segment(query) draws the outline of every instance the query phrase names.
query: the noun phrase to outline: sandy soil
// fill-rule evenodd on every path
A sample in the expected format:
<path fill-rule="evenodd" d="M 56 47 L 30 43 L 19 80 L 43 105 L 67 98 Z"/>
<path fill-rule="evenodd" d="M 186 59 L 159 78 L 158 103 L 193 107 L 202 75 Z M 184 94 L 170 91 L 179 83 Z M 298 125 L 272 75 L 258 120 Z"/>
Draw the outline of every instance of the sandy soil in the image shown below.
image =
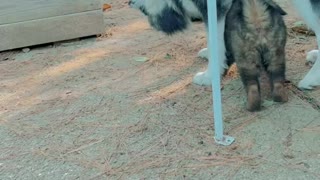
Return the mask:
<path fill-rule="evenodd" d="M 0 53 L 0 179 L 195 179 L 232 179 L 253 178 L 262 179 L 297 178 L 316 179 L 320 177 L 318 163 L 315 159 L 319 157 L 319 130 L 319 110 L 305 99 L 305 94 L 301 91 L 299 96 L 292 90 L 289 103 L 282 105 L 273 103 L 266 97 L 263 111 L 258 113 L 249 113 L 244 108 L 245 98 L 243 88 L 234 70 L 224 80 L 223 98 L 226 132 L 237 138 L 237 142 L 229 147 L 216 146 L 213 137 L 211 88 L 192 85 L 191 80 L 194 74 L 206 67 L 207 62 L 196 57 L 197 52 L 207 44 L 203 24 L 195 23 L 190 30 L 172 37 L 168 37 L 151 29 L 145 18 L 138 12 L 127 7 L 126 0 L 107 0 L 113 8 L 105 12 L 106 33 L 97 39 L 93 38 L 86 38 L 79 41 L 63 42 L 31 48 L 30 52 L 24 53 L 19 50 Z M 289 31 L 289 38 L 287 48 L 288 79 L 296 84 L 310 67 L 305 66 L 304 58 L 306 51 L 316 48 L 315 39 Z M 289 3 L 279 0 L 281 4 L 290 14 L 286 18 L 289 29 L 298 19 Z"/>

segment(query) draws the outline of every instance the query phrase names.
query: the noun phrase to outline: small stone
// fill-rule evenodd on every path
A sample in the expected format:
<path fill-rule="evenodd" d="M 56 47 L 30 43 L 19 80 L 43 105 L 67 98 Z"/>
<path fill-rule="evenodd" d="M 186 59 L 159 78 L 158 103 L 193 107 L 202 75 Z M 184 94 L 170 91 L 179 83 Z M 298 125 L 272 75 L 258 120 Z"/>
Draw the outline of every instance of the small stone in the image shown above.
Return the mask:
<path fill-rule="evenodd" d="M 176 102 L 172 102 L 171 105 L 174 106 L 178 103 Z"/>
<path fill-rule="evenodd" d="M 284 154 L 284 157 L 288 159 L 294 159 L 295 157 L 293 155 L 289 154 Z"/>
<path fill-rule="evenodd" d="M 168 60 L 172 59 L 172 55 L 171 55 L 167 53 L 165 57 L 166 60 Z"/>
<path fill-rule="evenodd" d="M 26 53 L 30 52 L 30 48 L 24 48 L 21 50 L 25 53 Z"/>
<path fill-rule="evenodd" d="M 306 168 L 310 168 L 310 165 L 306 163 L 303 163 L 303 164 Z"/>

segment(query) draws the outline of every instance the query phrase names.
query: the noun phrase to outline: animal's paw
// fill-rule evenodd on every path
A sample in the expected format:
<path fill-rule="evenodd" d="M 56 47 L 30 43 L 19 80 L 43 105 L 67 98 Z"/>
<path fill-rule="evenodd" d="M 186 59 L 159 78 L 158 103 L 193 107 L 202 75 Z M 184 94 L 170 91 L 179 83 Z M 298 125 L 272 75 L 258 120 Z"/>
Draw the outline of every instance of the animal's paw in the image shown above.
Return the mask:
<path fill-rule="evenodd" d="M 320 60 L 316 60 L 313 66 L 309 71 L 305 77 L 299 82 L 298 87 L 301 89 L 308 89 L 310 90 L 314 88 L 312 87 L 320 86 Z M 320 58 L 319 56 L 318 58 Z"/>
<path fill-rule="evenodd" d="M 256 85 L 252 85 L 248 87 L 247 102 L 247 110 L 251 112 L 259 111 L 261 108 L 261 97 L 259 91 L 259 87 Z"/>
<path fill-rule="evenodd" d="M 306 64 L 308 65 L 312 65 L 317 61 L 319 50 L 311 50 L 313 51 L 309 51 L 307 54 L 306 59 Z"/>
<path fill-rule="evenodd" d="M 210 86 L 212 82 L 211 81 L 211 77 L 207 71 L 203 72 L 200 72 L 195 75 L 193 79 L 193 83 L 201 86 Z"/>
<path fill-rule="evenodd" d="M 307 90 L 311 90 L 314 88 L 310 85 L 311 84 L 305 81 L 300 81 L 298 85 L 299 88 L 302 89 Z"/>
<path fill-rule="evenodd" d="M 287 89 L 285 88 L 283 83 L 276 83 L 274 84 L 273 93 L 273 100 L 276 102 L 283 102 L 283 103 L 288 101 L 288 96 Z"/>
<path fill-rule="evenodd" d="M 200 50 L 198 54 L 198 57 L 203 58 L 208 60 L 209 58 L 208 50 L 209 49 L 205 48 L 201 50 Z"/>
<path fill-rule="evenodd" d="M 300 89 L 311 90 L 315 87 L 318 86 L 320 86 L 320 76 L 316 77 L 314 77 L 310 78 L 306 77 L 302 80 L 299 82 L 298 86 Z"/>
<path fill-rule="evenodd" d="M 320 86 L 320 78 L 319 74 L 320 72 L 320 68 L 317 72 L 316 70 L 318 69 L 314 69 L 317 67 L 315 66 L 313 66 L 309 73 L 304 77 L 304 79 L 299 82 L 298 87 L 301 89 L 311 90 L 315 87 Z"/>

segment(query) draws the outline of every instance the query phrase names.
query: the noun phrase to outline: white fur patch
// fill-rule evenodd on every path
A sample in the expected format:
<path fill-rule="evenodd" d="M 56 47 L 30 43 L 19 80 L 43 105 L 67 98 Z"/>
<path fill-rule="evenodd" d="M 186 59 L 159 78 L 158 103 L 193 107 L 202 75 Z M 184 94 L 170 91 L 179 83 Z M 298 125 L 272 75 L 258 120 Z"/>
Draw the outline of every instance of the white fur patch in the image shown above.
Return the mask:
<path fill-rule="evenodd" d="M 302 81 L 299 82 L 299 88 L 304 89 L 313 89 L 313 87 L 318 86 L 320 85 L 320 60 L 318 59 L 315 63 L 311 69 L 307 74 Z"/>
<path fill-rule="evenodd" d="M 185 8 L 187 13 L 189 17 L 202 17 L 202 14 L 201 13 L 195 5 L 191 0 L 181 0 L 182 2 L 183 7 Z"/>
<path fill-rule="evenodd" d="M 307 61 L 313 62 L 315 63 L 311 69 L 307 74 L 299 83 L 299 88 L 304 89 L 313 89 L 313 87 L 318 86 L 320 85 L 320 51 L 318 50 L 312 50 L 314 51 L 310 51 L 307 55 Z M 313 11 L 310 1 L 292 0 L 293 3 L 295 7 L 303 18 L 309 27 L 313 29 L 315 32 L 319 49 L 320 49 L 320 19 Z"/>
<path fill-rule="evenodd" d="M 201 86 L 210 86 L 212 82 L 211 83 L 212 79 L 211 81 L 212 78 L 210 74 L 209 75 L 208 71 L 203 71 L 205 72 L 200 72 L 195 75 L 193 79 L 193 83 Z"/>
<path fill-rule="evenodd" d="M 308 26 L 314 30 L 315 31 L 319 31 L 319 19 L 315 13 L 313 13 L 312 5 L 311 4 L 309 0 L 292 0 L 292 2 L 295 8 L 299 13 L 302 17 Z"/>
<path fill-rule="evenodd" d="M 209 53 L 207 48 L 203 48 L 205 49 L 201 49 L 198 54 L 198 57 L 205 59 L 207 59 L 208 61 L 209 57 L 209 54 L 207 53 Z"/>
<path fill-rule="evenodd" d="M 318 50 L 312 50 L 314 51 L 310 51 L 309 58 L 311 58 L 311 60 L 313 60 L 311 57 L 315 58 L 316 57 L 314 64 L 307 74 L 299 83 L 299 88 L 304 89 L 313 89 L 313 87 L 320 86 L 320 51 Z M 316 32 L 318 47 L 320 44 L 320 34 Z M 319 48 L 320 50 L 320 47 Z M 307 57 L 308 59 L 308 56 Z"/>
<path fill-rule="evenodd" d="M 306 60 L 308 64 L 309 63 L 313 65 L 316 61 L 318 57 L 319 50 L 311 50 L 313 51 L 309 51 L 307 54 Z"/>

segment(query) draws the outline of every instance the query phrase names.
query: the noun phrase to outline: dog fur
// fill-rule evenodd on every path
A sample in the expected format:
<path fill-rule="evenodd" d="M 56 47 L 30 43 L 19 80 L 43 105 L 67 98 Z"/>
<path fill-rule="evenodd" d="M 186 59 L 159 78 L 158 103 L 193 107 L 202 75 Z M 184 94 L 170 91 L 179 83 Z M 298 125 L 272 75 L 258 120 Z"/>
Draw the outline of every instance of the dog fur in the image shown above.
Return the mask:
<path fill-rule="evenodd" d="M 317 86 L 320 86 L 320 32 L 320 1 L 318 0 L 292 0 L 293 4 L 308 26 L 312 29 L 313 29 L 316 35 L 317 40 L 318 48 L 317 50 L 313 50 L 307 53 L 307 62 L 312 62 L 313 66 L 302 80 L 298 83 L 299 88 L 304 89 L 312 89 Z"/>
<path fill-rule="evenodd" d="M 202 19 L 207 27 L 207 22 L 208 18 L 207 13 L 207 0 L 130 0 L 129 5 L 134 8 L 139 9 L 147 16 L 150 23 L 152 27 L 169 35 L 182 31 L 188 28 L 190 24 L 191 20 L 195 18 Z M 228 11 L 231 6 L 233 0 L 217 0 L 218 19 L 219 47 L 219 55 L 220 71 L 222 75 L 227 67 L 226 63 L 225 50 L 224 32 L 225 24 L 225 18 Z M 194 83 L 200 85 L 211 85 L 211 77 L 212 71 L 209 65 L 206 71 L 197 73 L 193 80 Z M 208 53 L 207 48 L 203 48 L 198 54 L 198 56 L 204 58 L 208 59 Z"/>
<path fill-rule="evenodd" d="M 150 23 L 154 28 L 165 33 L 169 35 L 185 30 L 190 24 L 190 20 L 197 18 L 203 19 L 207 28 L 207 0 L 161 0 L 163 1 L 155 0 L 129 0 L 129 5 L 134 8 L 139 9 L 147 16 Z M 220 72 L 222 76 L 228 67 L 226 63 L 226 53 L 224 36 L 225 24 L 225 19 L 226 15 L 230 8 L 232 4 L 233 0 L 217 0 L 218 24 L 219 60 Z M 210 69 L 210 65 L 211 61 L 209 59 L 209 65 L 206 71 L 197 73 L 193 79 L 193 83 L 200 85 L 211 85 L 211 78 L 212 70 Z M 206 47 L 197 53 L 199 57 L 208 59 L 208 51 Z M 274 1 L 267 0 L 269 4 Z"/>
<path fill-rule="evenodd" d="M 151 25 L 157 29 L 168 34 L 173 34 L 187 28 L 190 23 L 190 19 L 202 19 L 205 23 L 207 20 L 206 0 L 130 0 L 130 6 L 139 9 L 147 15 Z M 320 12 L 320 0 L 291 0 L 296 9 L 301 15 L 307 24 L 315 31 L 318 45 L 318 49 L 308 52 L 307 57 L 307 62 L 313 62 L 314 64 L 310 71 L 306 75 L 299 83 L 299 88 L 304 89 L 312 89 L 317 86 L 320 86 Z M 220 56 L 219 58 L 221 74 L 227 67 L 225 55 L 225 44 L 224 40 L 225 16 L 229 9 L 232 3 L 232 0 L 217 0 L 219 33 L 219 50 Z M 209 68 L 204 72 L 198 73 L 194 78 L 193 82 L 200 85 L 211 85 L 211 71 Z M 198 55 L 204 58 L 209 56 L 206 48 L 200 51 Z"/>
<path fill-rule="evenodd" d="M 260 69 L 266 70 L 270 77 L 273 93 L 274 100 L 280 102 L 286 102 L 288 99 L 286 91 L 284 87 L 285 73 L 285 61 L 286 27 L 281 15 L 286 14 L 278 5 L 271 0 L 218 0 L 217 3 L 218 16 L 219 50 L 220 55 L 219 59 L 222 75 L 234 61 L 237 63 L 243 83 L 246 88 L 248 97 L 247 108 L 250 111 L 260 110 L 261 104 L 259 79 Z M 132 0 L 129 4 L 134 7 L 140 9 L 148 18 L 151 25 L 155 28 L 170 35 L 183 30 L 187 28 L 193 16 L 201 16 L 207 26 L 207 7 L 206 0 L 162 0 L 164 1 L 150 0 L 146 1 Z M 209 85 L 211 82 L 211 71 L 209 67 L 207 71 L 198 73 L 194 78 L 194 83 L 201 85 Z M 200 51 L 199 55 L 203 57 L 207 57 L 207 48 Z M 154 9 L 152 7 L 159 7 Z"/>
<path fill-rule="evenodd" d="M 232 5 L 226 17 L 225 37 L 228 65 L 236 62 L 241 78 L 247 93 L 247 109 L 250 111 L 256 111 L 261 109 L 261 100 L 259 79 L 261 69 L 267 72 L 270 79 L 273 97 L 274 101 L 279 102 L 288 102 L 288 96 L 284 86 L 285 78 L 285 50 L 287 33 L 285 24 L 282 16 L 286 14 L 277 4 L 270 0 L 234 0 Z"/>

